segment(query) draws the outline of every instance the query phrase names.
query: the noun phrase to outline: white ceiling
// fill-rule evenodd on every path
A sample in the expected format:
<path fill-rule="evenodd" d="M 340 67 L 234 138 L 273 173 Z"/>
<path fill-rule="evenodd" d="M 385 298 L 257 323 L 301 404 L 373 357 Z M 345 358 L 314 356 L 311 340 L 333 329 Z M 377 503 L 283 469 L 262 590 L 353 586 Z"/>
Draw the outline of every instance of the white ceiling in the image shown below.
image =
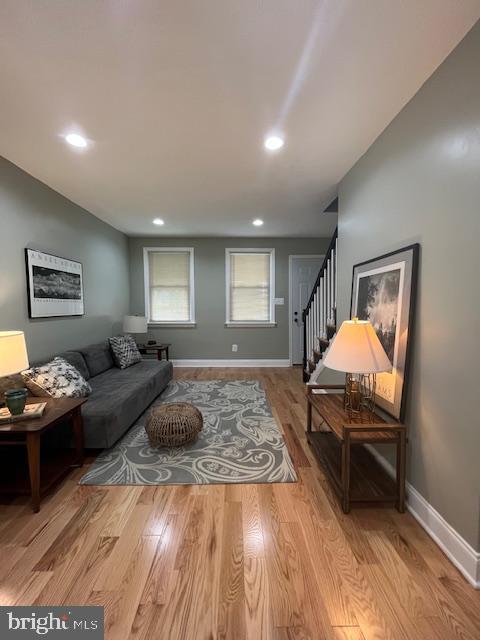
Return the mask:
<path fill-rule="evenodd" d="M 0 4 L 0 152 L 8 159 L 107 222 L 130 235 L 246 235 L 293 236 L 330 235 L 336 223 L 336 215 L 321 212 L 336 191 L 337 183 L 480 17 L 480 0 L 75 0 L 2 0 Z M 287 141 L 283 151 L 270 155 L 262 147 L 263 136 L 274 127 L 283 130 Z M 92 141 L 83 153 L 68 147 L 61 136 L 74 128 Z M 254 217 L 264 218 L 265 224 L 260 230 L 250 224 Z M 166 226 L 157 228 L 150 221 L 162 216 Z"/>

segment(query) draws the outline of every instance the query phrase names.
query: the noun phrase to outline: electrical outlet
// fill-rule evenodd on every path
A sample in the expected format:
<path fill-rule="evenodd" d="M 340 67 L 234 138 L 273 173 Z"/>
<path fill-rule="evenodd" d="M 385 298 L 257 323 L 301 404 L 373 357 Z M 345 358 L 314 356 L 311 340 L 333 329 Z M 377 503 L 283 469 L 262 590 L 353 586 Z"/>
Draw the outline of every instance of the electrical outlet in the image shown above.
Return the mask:
<path fill-rule="evenodd" d="M 236 344 L 232 344 L 232 352 L 238 352 L 238 345 Z"/>

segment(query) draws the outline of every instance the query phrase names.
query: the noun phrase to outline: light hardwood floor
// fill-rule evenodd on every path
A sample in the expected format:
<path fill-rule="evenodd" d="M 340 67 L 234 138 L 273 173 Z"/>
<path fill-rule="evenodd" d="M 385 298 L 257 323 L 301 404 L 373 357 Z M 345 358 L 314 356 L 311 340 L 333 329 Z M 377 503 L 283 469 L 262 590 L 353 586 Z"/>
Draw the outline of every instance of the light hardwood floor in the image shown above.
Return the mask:
<path fill-rule="evenodd" d="M 106 639 L 204 640 L 208 639 L 253 640 L 313 639 L 318 640 L 447 640 L 455 638 L 474 640 L 480 639 L 480 593 L 471 588 L 409 514 L 401 515 L 392 509 L 358 509 L 345 516 L 304 439 L 305 401 L 300 369 L 179 369 L 176 376 L 200 379 L 259 379 L 263 383 L 275 415 L 281 425 L 300 480 L 297 484 L 161 487 L 96 487 L 76 485 L 84 470 L 74 471 L 42 505 L 40 513 L 32 514 L 25 498 L 0 506 L 0 604 L 96 604 L 105 606 Z"/>

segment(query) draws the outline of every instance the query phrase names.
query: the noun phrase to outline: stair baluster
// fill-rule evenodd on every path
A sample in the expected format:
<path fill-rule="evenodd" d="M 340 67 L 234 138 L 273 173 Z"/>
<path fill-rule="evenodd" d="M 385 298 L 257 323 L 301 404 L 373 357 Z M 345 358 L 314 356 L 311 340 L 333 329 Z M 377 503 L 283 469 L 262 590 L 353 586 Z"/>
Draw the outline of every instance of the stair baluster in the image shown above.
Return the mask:
<path fill-rule="evenodd" d="M 330 268 L 331 261 L 329 258 L 327 261 L 326 275 L 327 283 L 327 300 L 326 307 L 327 327 L 330 323 L 330 314 L 331 294 L 331 277 L 330 272 L 331 266 Z"/>
<path fill-rule="evenodd" d="M 327 332 L 327 286 L 326 271 L 324 274 L 324 281 L 323 302 L 323 313 L 324 327 L 324 331 L 322 337 L 322 338 L 326 338 Z"/>

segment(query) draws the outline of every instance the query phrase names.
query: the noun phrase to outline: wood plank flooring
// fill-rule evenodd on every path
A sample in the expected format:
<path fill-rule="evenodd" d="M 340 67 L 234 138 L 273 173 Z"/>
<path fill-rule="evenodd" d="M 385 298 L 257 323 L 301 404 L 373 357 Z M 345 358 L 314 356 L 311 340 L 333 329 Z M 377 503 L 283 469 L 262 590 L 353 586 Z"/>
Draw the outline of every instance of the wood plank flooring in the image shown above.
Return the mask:
<path fill-rule="evenodd" d="M 307 444 L 304 433 L 306 406 L 300 368 L 288 369 L 177 369 L 176 377 L 202 379 L 259 379 L 264 385 L 276 419 L 281 426 L 299 477 L 299 483 L 267 485 L 224 485 L 161 487 L 104 487 L 80 486 L 76 483 L 86 469 L 76 470 L 43 502 L 39 514 L 33 514 L 25 497 L 0 505 L 0 605 L 27 604 L 97 604 L 105 606 L 106 639 L 213 640 L 423 640 L 480 640 L 480 595 L 464 579 L 409 514 L 400 515 L 393 509 L 356 509 L 344 516 L 325 476 Z"/>

